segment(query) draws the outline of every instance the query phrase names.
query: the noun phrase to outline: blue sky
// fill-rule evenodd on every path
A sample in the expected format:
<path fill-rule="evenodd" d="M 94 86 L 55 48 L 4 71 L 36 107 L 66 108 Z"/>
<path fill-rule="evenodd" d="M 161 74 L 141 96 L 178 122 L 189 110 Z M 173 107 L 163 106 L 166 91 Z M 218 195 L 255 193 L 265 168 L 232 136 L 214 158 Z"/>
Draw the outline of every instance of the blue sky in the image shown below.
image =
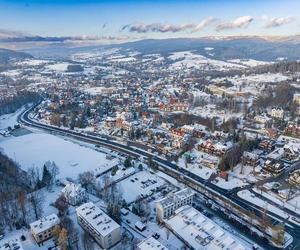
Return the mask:
<path fill-rule="evenodd" d="M 186 37 L 241 35 L 291 35 L 300 33 L 300 1 L 296 0 L 215 0 L 182 1 L 176 0 L 169 1 L 123 0 L 98 1 L 94 0 L 57 0 L 53 1 L 41 0 L 0 0 L 0 34 L 6 32 L 17 32 L 34 35 L 55 37 L 62 36 L 78 36 L 82 35 L 108 37 L 130 37 L 137 38 L 142 37 L 153 38 Z"/>

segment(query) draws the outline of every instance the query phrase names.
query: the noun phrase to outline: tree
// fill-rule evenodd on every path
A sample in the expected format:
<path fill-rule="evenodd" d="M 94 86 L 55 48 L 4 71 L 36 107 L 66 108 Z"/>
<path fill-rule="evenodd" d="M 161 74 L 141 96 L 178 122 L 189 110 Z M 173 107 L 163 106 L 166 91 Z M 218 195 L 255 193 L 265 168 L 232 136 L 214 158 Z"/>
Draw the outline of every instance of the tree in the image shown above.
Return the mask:
<path fill-rule="evenodd" d="M 43 211 L 43 207 L 44 197 L 42 192 L 38 190 L 39 191 L 32 192 L 30 195 L 29 200 L 33 208 L 34 214 L 37 221 L 42 215 Z"/>
<path fill-rule="evenodd" d="M 19 205 L 21 209 L 22 217 L 22 221 L 24 225 L 27 225 L 27 218 L 26 220 L 27 214 L 27 208 L 26 210 L 27 201 L 26 192 L 25 194 L 24 190 L 20 190 L 20 192 L 18 192 L 17 196 L 17 200 Z"/>
<path fill-rule="evenodd" d="M 83 241 L 84 250 L 92 250 L 94 249 L 93 244 L 92 244 L 90 235 L 85 231 L 84 231 L 83 235 L 82 239 L 83 238 L 82 242 Z"/>
<path fill-rule="evenodd" d="M 128 168 L 132 166 L 132 160 L 131 156 L 130 156 L 126 157 L 126 158 L 124 162 L 125 169 L 126 168 Z"/>
<path fill-rule="evenodd" d="M 47 187 L 48 188 L 49 188 L 52 182 L 52 176 L 47 167 L 46 163 L 43 168 L 42 183 L 42 185 Z"/>
<path fill-rule="evenodd" d="M 79 175 L 79 181 L 83 188 L 85 188 L 87 191 L 92 192 L 92 191 L 95 187 L 95 181 L 96 183 L 95 177 L 93 173 L 94 172 L 88 171 L 84 172 Z"/>
<path fill-rule="evenodd" d="M 67 213 L 69 206 L 69 204 L 68 204 L 66 199 L 64 195 L 60 195 L 56 200 L 54 204 L 54 206 L 58 209 L 59 213 L 59 216 L 63 216 Z"/>
<path fill-rule="evenodd" d="M 61 249 L 63 250 L 67 250 L 68 248 L 68 231 L 64 228 L 63 227 L 59 234 L 59 236 L 57 242 Z"/>
<path fill-rule="evenodd" d="M 113 167 L 111 171 L 111 175 L 114 176 L 118 170 L 118 166 L 116 165 L 114 166 Z"/>

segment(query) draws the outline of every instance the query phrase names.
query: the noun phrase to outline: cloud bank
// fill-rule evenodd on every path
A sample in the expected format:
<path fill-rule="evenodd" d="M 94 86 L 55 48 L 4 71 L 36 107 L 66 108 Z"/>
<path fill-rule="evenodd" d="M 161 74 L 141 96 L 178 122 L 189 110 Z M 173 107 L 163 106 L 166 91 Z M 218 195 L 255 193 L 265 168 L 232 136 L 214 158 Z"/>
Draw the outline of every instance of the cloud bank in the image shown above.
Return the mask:
<path fill-rule="evenodd" d="M 268 28 L 273 28 L 278 27 L 291 23 L 295 21 L 295 18 L 290 16 L 291 17 L 274 18 L 269 18 L 266 16 L 264 16 L 263 19 L 267 21 L 267 24 L 263 27 Z"/>
<path fill-rule="evenodd" d="M 129 24 L 125 25 L 121 28 L 122 31 L 127 30 L 130 32 L 143 33 L 153 32 L 162 33 L 170 32 L 175 33 L 184 31 L 197 32 L 202 30 L 208 26 L 213 22 L 214 18 L 212 17 L 207 17 L 207 18 L 203 20 L 199 23 L 198 24 L 192 23 L 178 24 L 180 25 L 174 24 L 153 23 L 150 24 L 140 23 Z"/>
<path fill-rule="evenodd" d="M 249 25 L 254 19 L 252 16 L 243 16 L 239 17 L 234 20 L 227 21 L 223 21 L 216 26 L 216 31 L 231 30 L 231 29 L 244 28 L 248 27 Z"/>

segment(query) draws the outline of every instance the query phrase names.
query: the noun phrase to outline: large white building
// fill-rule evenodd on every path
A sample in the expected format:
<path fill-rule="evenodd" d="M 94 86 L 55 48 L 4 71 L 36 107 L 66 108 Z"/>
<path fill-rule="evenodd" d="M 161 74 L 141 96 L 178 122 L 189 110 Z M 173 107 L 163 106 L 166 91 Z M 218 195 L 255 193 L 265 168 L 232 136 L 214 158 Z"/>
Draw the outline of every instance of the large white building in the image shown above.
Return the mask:
<path fill-rule="evenodd" d="M 88 232 L 96 241 L 102 248 L 106 249 L 110 248 L 116 244 L 121 240 L 121 234 L 120 225 L 113 220 L 98 207 L 91 202 L 83 204 L 76 209 L 78 222 L 84 230 Z"/>
<path fill-rule="evenodd" d="M 297 104 L 300 104 L 300 93 L 295 93 L 293 97 L 293 101 Z"/>
<path fill-rule="evenodd" d="M 168 196 L 156 202 L 156 215 L 159 221 L 169 217 L 174 214 L 175 210 L 180 207 L 186 205 L 191 205 L 193 201 L 194 192 L 189 188 L 185 188 L 185 189 L 179 191 L 171 194 Z"/>
<path fill-rule="evenodd" d="M 270 115 L 274 118 L 282 119 L 284 116 L 284 110 L 281 108 L 272 108 L 272 111 L 271 109 Z"/>
<path fill-rule="evenodd" d="M 75 206 L 83 203 L 86 202 L 88 197 L 86 192 L 84 188 L 82 188 L 80 184 L 69 183 L 62 189 L 61 193 L 66 199 L 69 204 L 73 206 Z"/>
<path fill-rule="evenodd" d="M 30 227 L 31 233 L 34 238 L 38 244 L 49 239 L 53 236 L 53 231 L 55 227 L 56 226 L 60 224 L 60 221 L 56 214 L 52 214 L 50 215 L 42 218 L 30 224 Z"/>
<path fill-rule="evenodd" d="M 251 246 L 246 245 L 237 238 L 230 233 L 226 231 L 214 222 L 202 214 L 191 206 L 184 206 L 175 211 L 175 215 L 169 219 L 165 221 L 166 226 L 191 249 L 200 250 L 250 250 Z"/>
<path fill-rule="evenodd" d="M 168 250 L 168 248 L 166 247 L 161 243 L 157 240 L 152 237 L 150 237 L 140 242 L 137 246 L 137 250 Z"/>

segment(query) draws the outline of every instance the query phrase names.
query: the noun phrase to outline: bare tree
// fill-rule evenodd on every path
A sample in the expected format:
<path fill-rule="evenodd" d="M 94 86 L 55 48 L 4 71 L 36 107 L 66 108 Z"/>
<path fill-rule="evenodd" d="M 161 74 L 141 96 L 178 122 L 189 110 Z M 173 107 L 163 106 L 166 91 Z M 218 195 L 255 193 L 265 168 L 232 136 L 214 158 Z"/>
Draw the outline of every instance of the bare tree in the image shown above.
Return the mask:
<path fill-rule="evenodd" d="M 39 191 L 32 192 L 30 195 L 29 200 L 32 206 L 36 220 L 37 220 L 42 216 L 43 210 L 44 195 L 43 195 L 42 191 L 38 190 Z"/>

